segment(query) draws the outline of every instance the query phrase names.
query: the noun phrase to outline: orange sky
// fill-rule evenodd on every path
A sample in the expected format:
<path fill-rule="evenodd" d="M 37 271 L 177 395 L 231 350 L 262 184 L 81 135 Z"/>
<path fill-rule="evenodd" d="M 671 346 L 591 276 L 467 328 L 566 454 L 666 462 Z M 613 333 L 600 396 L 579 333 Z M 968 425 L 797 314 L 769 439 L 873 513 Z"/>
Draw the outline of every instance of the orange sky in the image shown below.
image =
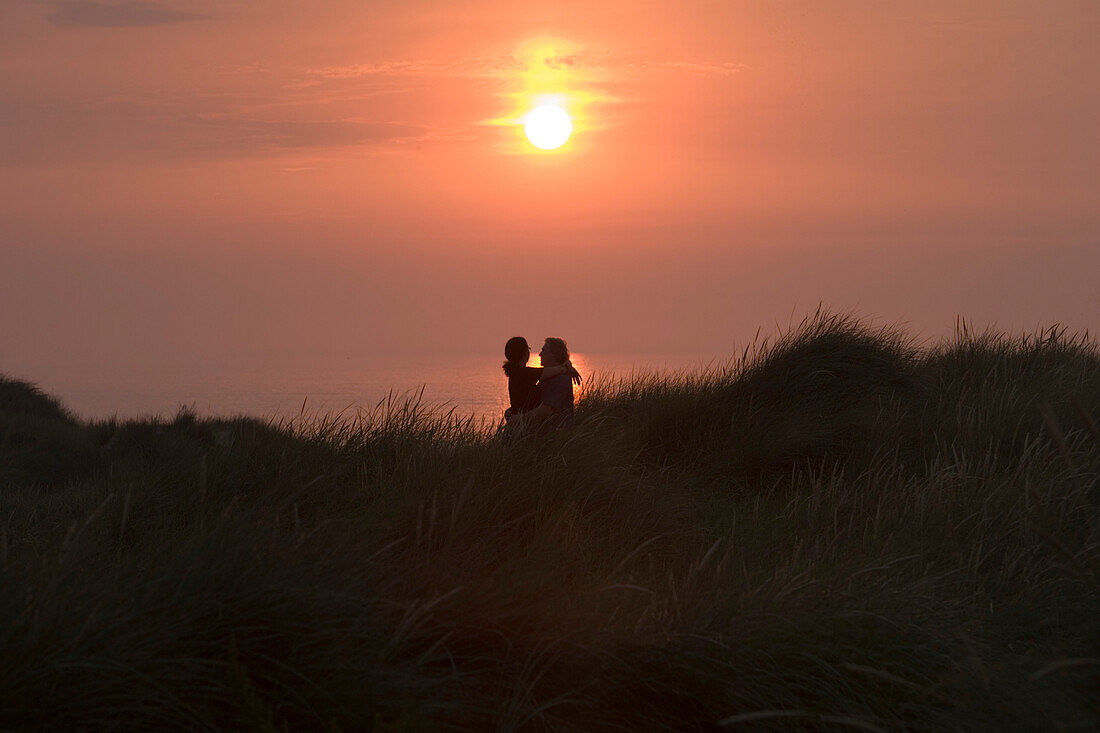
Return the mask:
<path fill-rule="evenodd" d="M 8 0 L 0 4 L 0 371 L 23 371 L 61 359 L 93 364 L 417 353 L 498 351 L 508 335 L 564 335 L 578 350 L 730 354 L 755 333 L 824 303 L 888 321 L 905 320 L 924 336 L 949 332 L 957 315 L 1018 330 L 1059 320 L 1079 329 L 1100 327 L 1100 50 L 1100 3 L 1090 0 L 743 2 L 367 2 Z M 575 117 L 575 135 L 560 152 L 535 154 L 514 123 L 540 94 L 557 95 Z"/>

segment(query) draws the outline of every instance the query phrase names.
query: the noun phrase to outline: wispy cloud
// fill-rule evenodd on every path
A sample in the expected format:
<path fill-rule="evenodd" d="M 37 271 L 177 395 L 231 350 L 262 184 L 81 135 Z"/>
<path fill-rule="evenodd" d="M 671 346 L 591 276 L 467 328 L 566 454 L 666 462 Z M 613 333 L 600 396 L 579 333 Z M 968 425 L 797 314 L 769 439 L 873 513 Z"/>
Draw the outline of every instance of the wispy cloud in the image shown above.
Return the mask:
<path fill-rule="evenodd" d="M 473 75 L 478 76 L 488 76 L 524 68 L 524 63 L 510 54 L 494 57 L 472 57 L 449 59 L 394 60 L 367 64 L 335 65 L 310 70 L 311 74 L 326 78 L 342 79 L 369 76 Z"/>
<path fill-rule="evenodd" d="M 26 100 L 0 106 L 0 168 L 63 161 L 111 160 L 116 161 L 150 160 L 259 158 L 330 149 L 353 147 L 368 150 L 398 149 L 433 140 L 447 140 L 455 132 L 433 125 L 358 118 L 318 118 L 310 120 L 285 120 L 288 111 L 278 107 L 216 112 L 185 111 L 197 101 L 184 99 L 172 104 L 119 100 L 91 105 L 69 104 L 60 115 L 57 103 Z"/>
<path fill-rule="evenodd" d="M 207 16 L 170 9 L 154 3 L 141 0 L 130 0 L 123 2 L 98 2 L 86 0 L 58 0 L 50 3 L 54 10 L 48 17 L 52 24 L 59 27 L 74 28 L 114 28 L 154 26 L 199 19 Z"/>
<path fill-rule="evenodd" d="M 423 139 L 429 134 L 429 130 L 422 126 L 397 123 L 344 120 L 320 121 L 279 121 L 244 119 L 232 116 L 207 116 L 200 122 L 201 126 L 214 133 L 211 137 L 241 152 L 258 152 L 282 149 L 332 147 L 352 145 L 374 145 L 413 141 Z"/>
<path fill-rule="evenodd" d="M 601 58 L 581 53 L 543 56 L 535 58 L 519 58 L 512 53 L 489 57 L 465 57 L 446 59 L 391 60 L 364 64 L 336 65 L 311 69 L 310 74 L 323 78 L 340 79 L 374 76 L 474 76 L 492 77 L 512 72 L 536 70 L 540 68 L 555 70 L 567 69 L 609 72 L 617 69 L 623 71 L 656 71 L 713 76 L 731 76 L 745 69 L 747 65 L 731 62 L 712 63 L 689 61 L 639 61 L 631 59 Z"/>
<path fill-rule="evenodd" d="M 674 62 L 642 63 L 636 65 L 639 69 L 655 69 L 668 72 L 676 72 L 704 76 L 731 76 L 744 70 L 747 66 L 743 64 L 729 62 L 717 64 L 672 61 Z"/>
<path fill-rule="evenodd" d="M 581 57 L 575 54 L 570 55 L 550 56 L 544 58 L 543 62 L 548 68 L 575 67 L 582 61 Z"/>

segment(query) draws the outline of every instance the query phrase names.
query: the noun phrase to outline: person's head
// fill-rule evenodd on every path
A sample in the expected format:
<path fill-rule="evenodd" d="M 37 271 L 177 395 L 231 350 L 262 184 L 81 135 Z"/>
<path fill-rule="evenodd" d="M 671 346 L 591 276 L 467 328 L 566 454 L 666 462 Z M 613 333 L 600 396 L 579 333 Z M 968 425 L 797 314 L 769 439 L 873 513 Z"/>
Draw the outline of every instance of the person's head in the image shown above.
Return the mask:
<path fill-rule="evenodd" d="M 543 366 L 557 366 L 566 363 L 570 358 L 569 352 L 566 343 L 563 339 L 554 337 L 546 338 L 540 354 L 540 358 Z"/>
<path fill-rule="evenodd" d="M 517 336 L 511 338 L 506 342 L 505 351 L 506 362 L 503 364 L 503 368 L 506 373 L 510 373 L 510 370 L 523 366 L 529 361 L 531 350 L 525 338 Z"/>

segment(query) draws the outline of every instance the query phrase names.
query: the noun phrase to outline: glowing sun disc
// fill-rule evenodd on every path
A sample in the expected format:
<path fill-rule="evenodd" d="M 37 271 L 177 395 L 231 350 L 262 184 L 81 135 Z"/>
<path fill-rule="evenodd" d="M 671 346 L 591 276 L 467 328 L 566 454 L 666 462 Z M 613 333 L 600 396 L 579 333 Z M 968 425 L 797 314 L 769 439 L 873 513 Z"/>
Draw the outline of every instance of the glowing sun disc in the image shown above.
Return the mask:
<path fill-rule="evenodd" d="M 549 150 L 555 149 L 563 145 L 570 138 L 572 131 L 572 124 L 568 115 L 562 108 L 555 105 L 541 105 L 532 110 L 526 117 L 524 128 L 526 136 L 531 143 L 540 149 Z"/>

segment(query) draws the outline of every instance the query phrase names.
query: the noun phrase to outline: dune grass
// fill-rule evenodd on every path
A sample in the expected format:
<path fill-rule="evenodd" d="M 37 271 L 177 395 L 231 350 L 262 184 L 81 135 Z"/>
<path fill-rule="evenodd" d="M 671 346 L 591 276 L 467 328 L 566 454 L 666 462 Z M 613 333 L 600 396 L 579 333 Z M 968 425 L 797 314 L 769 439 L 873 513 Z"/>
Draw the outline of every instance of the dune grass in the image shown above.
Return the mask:
<path fill-rule="evenodd" d="M 1100 723 L 1100 354 L 1093 342 L 1056 328 L 1020 338 L 960 327 L 955 338 L 929 349 L 847 317 L 817 313 L 798 328 L 727 363 L 697 372 L 639 375 L 587 387 L 572 430 L 502 442 L 487 427 L 412 399 L 396 399 L 357 414 L 271 424 L 252 419 L 212 420 L 182 412 L 173 420 L 83 423 L 25 383 L 0 379 L 0 729 L 375 730 L 1096 730 Z"/>

